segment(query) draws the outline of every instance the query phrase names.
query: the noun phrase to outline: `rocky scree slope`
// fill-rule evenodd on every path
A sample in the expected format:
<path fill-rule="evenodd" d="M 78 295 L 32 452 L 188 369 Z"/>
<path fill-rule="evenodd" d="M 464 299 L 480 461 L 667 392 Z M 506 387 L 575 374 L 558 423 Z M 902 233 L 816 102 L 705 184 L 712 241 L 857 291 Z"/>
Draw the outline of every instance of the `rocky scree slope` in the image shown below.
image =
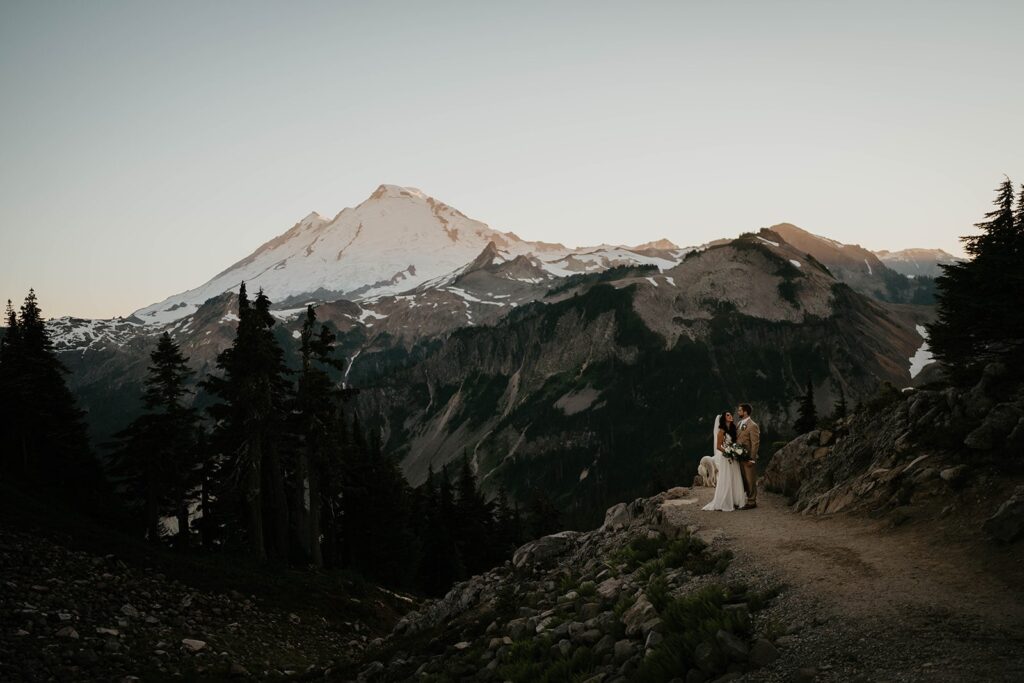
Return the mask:
<path fill-rule="evenodd" d="M 751 586 L 727 574 L 731 555 L 720 546 L 710 545 L 706 531 L 672 518 L 671 509 L 691 507 L 697 502 L 688 489 L 674 488 L 660 495 L 609 508 L 603 526 L 591 532 L 562 532 L 525 544 L 507 564 L 454 586 L 444 598 L 426 603 L 400 620 L 388 638 L 372 642 L 362 664 L 340 673 L 353 680 L 498 681 L 664 681 L 677 679 L 697 683 L 771 666 L 780 656 L 773 639 L 783 635 L 775 623 L 767 623 L 761 614 L 777 593 L 772 586 Z"/>
<path fill-rule="evenodd" d="M 292 611 L 267 605 L 264 599 L 234 591 L 220 592 L 196 589 L 155 570 L 134 568 L 114 555 L 101 556 L 74 550 L 36 535 L 0 527 L 0 679 L 10 681 L 89 680 L 161 680 L 173 677 L 217 679 L 254 677 L 286 679 L 303 675 L 319 678 L 363 649 L 372 637 L 371 629 L 356 617 L 334 623 L 300 609 Z"/>

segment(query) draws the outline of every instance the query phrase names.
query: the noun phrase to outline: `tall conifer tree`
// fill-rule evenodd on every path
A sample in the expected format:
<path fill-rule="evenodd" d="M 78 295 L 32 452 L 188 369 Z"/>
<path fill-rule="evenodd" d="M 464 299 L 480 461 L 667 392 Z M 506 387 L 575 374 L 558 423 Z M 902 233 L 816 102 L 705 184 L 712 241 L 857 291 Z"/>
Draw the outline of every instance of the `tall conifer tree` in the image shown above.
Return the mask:
<path fill-rule="evenodd" d="M 3 368 L 0 372 L 0 393 L 3 397 L 4 409 L 0 419 L 5 455 L 2 466 L 13 476 L 41 487 L 44 493 L 54 494 L 70 503 L 96 510 L 106 505 L 105 482 L 90 447 L 82 412 L 78 408 L 65 380 L 68 371 L 56 355 L 34 290 L 30 290 L 17 315 L 8 301 L 7 316 L 8 330 L 0 356 Z"/>
<path fill-rule="evenodd" d="M 261 289 L 254 303 L 250 302 L 243 282 L 238 295 L 238 324 L 233 345 L 219 354 L 216 365 L 224 376 L 209 376 L 203 386 L 221 401 L 210 407 L 211 416 L 216 420 L 215 450 L 219 452 L 221 474 L 217 489 L 226 502 L 234 501 L 244 515 L 246 543 L 254 556 L 260 559 L 286 557 L 288 549 L 288 507 L 281 454 L 284 423 L 289 391 L 282 351 L 271 330 L 275 322 L 269 311 L 270 302 Z"/>
<path fill-rule="evenodd" d="M 812 381 L 808 379 L 805 392 L 801 398 L 801 402 L 798 411 L 798 417 L 794 425 L 795 431 L 799 434 L 803 434 L 814 430 L 817 424 L 817 416 Z"/>
<path fill-rule="evenodd" d="M 160 538 L 160 516 L 175 515 L 178 520 L 178 545 L 183 548 L 188 546 L 190 493 L 198 482 L 197 461 L 197 413 L 186 400 L 188 379 L 193 374 L 179 348 L 168 333 L 164 331 L 150 357 L 151 361 L 143 395 L 144 413 L 117 436 L 121 444 L 113 459 L 112 472 L 124 478 L 130 490 L 142 503 L 146 536 L 154 542 Z"/>
<path fill-rule="evenodd" d="M 1014 297 L 1024 286 L 1024 274 L 1020 265 L 1024 256 L 1024 187 L 1014 209 L 1013 185 L 1007 177 L 997 190 L 994 209 L 985 214 L 985 220 L 976 224 L 980 234 L 961 237 L 971 260 L 943 266 L 943 275 L 936 280 L 937 321 L 927 326 L 930 347 L 935 357 L 943 362 L 956 382 L 966 384 L 976 381 L 981 368 L 991 361 L 1004 361 L 1012 376 L 1024 377 L 1024 371 L 1016 361 L 1024 347 L 1024 308 L 1006 304 L 1007 297 Z"/>

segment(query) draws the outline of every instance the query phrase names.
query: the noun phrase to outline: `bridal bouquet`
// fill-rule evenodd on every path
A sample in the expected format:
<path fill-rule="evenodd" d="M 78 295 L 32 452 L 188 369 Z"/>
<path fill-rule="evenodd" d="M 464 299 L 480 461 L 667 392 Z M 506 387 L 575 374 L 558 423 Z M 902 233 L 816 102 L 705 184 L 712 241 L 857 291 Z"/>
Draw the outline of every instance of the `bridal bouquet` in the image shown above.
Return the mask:
<path fill-rule="evenodd" d="M 745 447 L 737 443 L 731 443 L 724 447 L 723 453 L 728 459 L 741 462 L 749 459 L 749 455 Z"/>

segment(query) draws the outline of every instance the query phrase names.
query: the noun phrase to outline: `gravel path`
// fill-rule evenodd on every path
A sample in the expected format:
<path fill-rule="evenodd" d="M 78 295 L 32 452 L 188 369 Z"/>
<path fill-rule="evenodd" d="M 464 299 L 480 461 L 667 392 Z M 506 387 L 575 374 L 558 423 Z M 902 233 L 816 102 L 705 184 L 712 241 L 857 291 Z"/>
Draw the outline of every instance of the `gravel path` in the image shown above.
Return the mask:
<path fill-rule="evenodd" d="M 677 522 L 699 525 L 702 535 L 725 545 L 736 554 L 730 577 L 762 585 L 785 585 L 784 592 L 764 618 L 792 632 L 780 641 L 783 656 L 773 667 L 748 674 L 744 680 L 987 681 L 1024 681 L 1024 589 L 1010 577 L 999 577 L 985 570 L 985 555 L 975 552 L 977 546 L 940 543 L 929 527 L 892 529 L 878 521 L 840 515 L 824 518 L 797 515 L 778 497 L 762 493 L 759 509 L 729 513 L 700 511 L 700 507 L 711 499 L 712 489 L 694 489 L 698 502 L 669 509 L 667 514 L 680 516 Z"/>

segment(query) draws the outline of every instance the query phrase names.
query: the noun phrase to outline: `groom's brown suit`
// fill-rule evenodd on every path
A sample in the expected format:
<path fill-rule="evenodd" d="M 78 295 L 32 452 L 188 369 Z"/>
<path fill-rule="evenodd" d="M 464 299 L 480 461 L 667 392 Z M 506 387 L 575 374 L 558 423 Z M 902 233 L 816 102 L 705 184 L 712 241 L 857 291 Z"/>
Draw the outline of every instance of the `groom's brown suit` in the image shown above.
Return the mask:
<path fill-rule="evenodd" d="M 750 460 L 743 462 L 741 467 L 742 471 L 744 487 L 746 491 L 749 504 L 756 504 L 757 494 L 757 479 L 756 460 L 758 456 L 760 437 L 759 426 L 749 417 L 744 425 L 740 426 L 737 439 L 738 444 L 745 447 L 750 456 Z"/>

